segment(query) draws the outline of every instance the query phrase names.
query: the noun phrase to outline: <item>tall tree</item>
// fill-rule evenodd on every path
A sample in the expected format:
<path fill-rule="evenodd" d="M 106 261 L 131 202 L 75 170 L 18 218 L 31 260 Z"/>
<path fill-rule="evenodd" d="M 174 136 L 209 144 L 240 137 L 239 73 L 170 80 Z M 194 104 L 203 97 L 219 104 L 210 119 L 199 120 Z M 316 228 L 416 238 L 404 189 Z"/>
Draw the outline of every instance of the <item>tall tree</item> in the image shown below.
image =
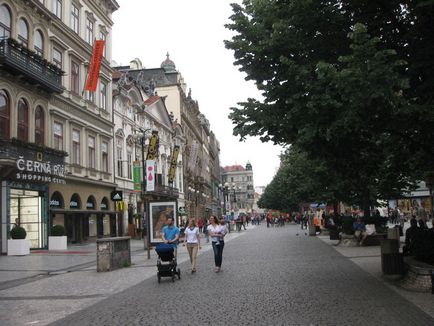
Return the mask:
<path fill-rule="evenodd" d="M 347 181 L 347 201 L 367 206 L 379 199 L 395 195 L 408 185 L 412 172 L 421 166 L 420 161 L 430 161 L 430 145 L 421 151 L 414 146 L 428 131 L 417 112 L 426 112 L 428 122 L 433 119 L 432 108 L 426 101 L 417 110 L 407 104 L 412 104 L 409 98 L 410 91 L 406 82 L 413 69 L 413 59 L 408 48 L 408 39 L 417 18 L 410 16 L 416 1 L 382 1 L 376 2 L 359 0 L 345 1 L 246 1 L 241 5 L 233 5 L 232 23 L 226 27 L 238 33 L 230 41 L 226 41 L 227 48 L 234 50 L 235 62 L 257 85 L 265 99 L 262 103 L 254 99 L 239 104 L 242 108 L 233 108 L 230 117 L 235 124 L 234 133 L 242 138 L 251 135 L 261 136 L 262 141 L 272 140 L 277 143 L 294 144 L 305 151 L 310 159 L 322 158 L 330 171 L 334 169 Z M 353 26 L 358 21 L 364 22 L 374 36 L 370 38 L 362 25 Z M 401 59 L 408 59 L 410 65 L 404 66 Z M 352 31 L 350 39 L 346 37 Z"/>

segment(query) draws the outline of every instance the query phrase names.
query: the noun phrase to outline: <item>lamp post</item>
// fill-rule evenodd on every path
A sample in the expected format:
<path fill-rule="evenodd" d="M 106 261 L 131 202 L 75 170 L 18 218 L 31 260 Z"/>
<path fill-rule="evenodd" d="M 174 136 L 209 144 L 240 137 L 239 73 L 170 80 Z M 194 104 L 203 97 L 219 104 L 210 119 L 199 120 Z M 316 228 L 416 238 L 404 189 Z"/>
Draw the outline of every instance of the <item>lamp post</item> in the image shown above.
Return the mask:
<path fill-rule="evenodd" d="M 140 133 L 135 133 L 134 137 L 136 141 L 140 142 L 141 146 L 142 166 L 142 189 L 143 211 L 146 224 L 146 240 L 147 258 L 150 259 L 150 216 L 147 205 L 146 188 L 146 173 L 145 148 L 145 143 L 147 139 L 150 139 L 151 134 L 146 132 L 151 131 L 151 129 L 140 130 Z"/>

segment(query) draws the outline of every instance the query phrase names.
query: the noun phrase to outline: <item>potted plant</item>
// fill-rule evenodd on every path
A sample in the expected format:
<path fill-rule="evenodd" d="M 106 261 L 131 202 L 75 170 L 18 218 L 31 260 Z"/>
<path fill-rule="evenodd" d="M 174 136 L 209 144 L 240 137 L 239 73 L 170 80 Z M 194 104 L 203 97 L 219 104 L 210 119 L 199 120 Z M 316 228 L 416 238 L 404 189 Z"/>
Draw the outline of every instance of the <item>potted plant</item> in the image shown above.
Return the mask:
<path fill-rule="evenodd" d="M 20 226 L 16 225 L 9 232 L 11 239 L 8 239 L 8 249 L 7 254 L 10 255 L 28 255 L 30 252 L 30 243 L 28 239 L 25 239 L 27 234 L 24 228 Z"/>
<path fill-rule="evenodd" d="M 61 225 L 54 225 L 51 229 L 51 235 L 47 238 L 49 238 L 49 250 L 66 250 L 67 248 L 67 237 L 65 234 L 65 228 Z"/>

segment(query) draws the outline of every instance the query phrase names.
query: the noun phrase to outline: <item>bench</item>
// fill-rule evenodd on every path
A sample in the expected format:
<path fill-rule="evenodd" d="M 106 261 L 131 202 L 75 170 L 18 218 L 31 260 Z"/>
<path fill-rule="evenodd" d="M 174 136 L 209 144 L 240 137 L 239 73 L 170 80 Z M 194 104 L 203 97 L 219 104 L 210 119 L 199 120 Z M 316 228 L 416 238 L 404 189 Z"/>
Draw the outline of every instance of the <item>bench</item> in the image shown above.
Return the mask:
<path fill-rule="evenodd" d="M 385 233 L 375 233 L 371 235 L 369 235 L 367 236 L 363 244 L 364 245 L 369 246 L 380 245 L 382 240 L 387 238 L 387 234 Z"/>
<path fill-rule="evenodd" d="M 381 245 L 381 240 L 382 240 L 387 238 L 387 234 L 385 233 L 375 233 L 371 235 L 368 235 L 362 245 L 367 246 Z M 354 235 L 349 235 L 342 233 L 340 233 L 339 237 L 341 238 L 337 244 L 338 245 L 343 245 L 349 247 L 355 246 L 359 246 L 359 244 L 356 239 Z"/>

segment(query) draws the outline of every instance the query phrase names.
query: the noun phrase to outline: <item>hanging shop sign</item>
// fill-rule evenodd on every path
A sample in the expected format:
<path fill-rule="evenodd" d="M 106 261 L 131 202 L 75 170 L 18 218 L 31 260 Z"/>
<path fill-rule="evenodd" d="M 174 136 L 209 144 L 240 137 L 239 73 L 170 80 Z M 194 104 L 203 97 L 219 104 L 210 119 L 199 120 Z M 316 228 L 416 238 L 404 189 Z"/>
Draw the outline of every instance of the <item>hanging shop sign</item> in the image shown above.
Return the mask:
<path fill-rule="evenodd" d="M 142 190 L 141 181 L 141 166 L 140 161 L 134 161 L 133 166 L 133 175 L 134 187 L 134 191 L 140 191 Z"/>
<path fill-rule="evenodd" d="M 176 171 L 178 157 L 180 149 L 180 146 L 176 145 L 173 150 L 170 166 L 169 173 L 169 183 L 173 183 Z"/>
<path fill-rule="evenodd" d="M 159 146 L 159 140 L 158 131 L 154 131 L 153 130 L 152 135 L 149 141 L 148 151 L 146 159 L 149 160 L 155 160 L 156 157 L 158 152 Z"/>
<path fill-rule="evenodd" d="M 123 196 L 123 192 L 118 190 L 115 190 L 111 192 L 111 200 L 116 202 L 117 201 L 122 201 Z"/>
<path fill-rule="evenodd" d="M 147 160 L 146 163 L 146 191 L 155 191 L 155 161 L 153 160 Z"/>

